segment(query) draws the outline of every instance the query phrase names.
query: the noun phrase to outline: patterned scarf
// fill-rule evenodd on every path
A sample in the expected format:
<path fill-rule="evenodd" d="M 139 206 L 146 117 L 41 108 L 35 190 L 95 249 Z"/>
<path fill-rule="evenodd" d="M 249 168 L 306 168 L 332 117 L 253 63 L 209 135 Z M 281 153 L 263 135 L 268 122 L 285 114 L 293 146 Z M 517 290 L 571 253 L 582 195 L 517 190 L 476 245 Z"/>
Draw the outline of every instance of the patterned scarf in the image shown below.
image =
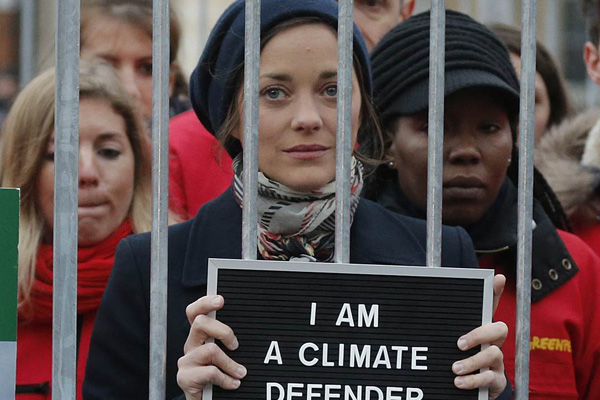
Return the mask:
<path fill-rule="evenodd" d="M 296 191 L 266 177 L 263 173 L 258 172 L 258 249 L 263 259 L 279 260 L 332 261 L 335 244 L 335 180 L 329 183 L 320 189 L 309 193 Z M 363 165 L 353 157 L 352 162 L 351 187 L 351 221 L 358 205 L 363 184 Z M 243 193 L 242 172 L 243 168 L 242 155 L 240 154 L 233 160 L 234 178 L 234 190 L 237 202 L 242 205 Z"/>

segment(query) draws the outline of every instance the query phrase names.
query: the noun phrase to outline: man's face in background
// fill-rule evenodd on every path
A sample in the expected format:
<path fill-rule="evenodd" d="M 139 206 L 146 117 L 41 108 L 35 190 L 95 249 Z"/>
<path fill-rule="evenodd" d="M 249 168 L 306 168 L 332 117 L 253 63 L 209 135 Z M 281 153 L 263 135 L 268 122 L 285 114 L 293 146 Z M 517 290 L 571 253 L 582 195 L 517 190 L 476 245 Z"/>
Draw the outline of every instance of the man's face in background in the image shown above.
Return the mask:
<path fill-rule="evenodd" d="M 400 22 L 403 21 L 412 15 L 416 0 L 355 0 L 354 5 L 354 20 L 364 36 L 369 52 L 379 42 L 384 35 Z"/>

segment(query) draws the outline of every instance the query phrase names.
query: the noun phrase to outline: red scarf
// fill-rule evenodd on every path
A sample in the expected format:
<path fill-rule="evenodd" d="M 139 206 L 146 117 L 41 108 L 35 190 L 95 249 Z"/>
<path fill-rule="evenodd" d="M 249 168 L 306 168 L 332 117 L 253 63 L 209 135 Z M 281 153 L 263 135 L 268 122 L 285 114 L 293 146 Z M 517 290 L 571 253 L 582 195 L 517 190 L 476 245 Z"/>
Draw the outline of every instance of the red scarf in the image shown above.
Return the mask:
<path fill-rule="evenodd" d="M 113 265 L 116 249 L 119 241 L 133 233 L 130 221 L 127 219 L 107 238 L 93 246 L 78 248 L 77 288 L 77 312 L 80 314 L 94 310 L 98 308 L 108 280 Z M 52 318 L 53 290 L 53 245 L 42 244 L 38 250 L 35 279 L 32 287 L 31 298 L 24 311 L 24 316 L 32 316 L 34 320 L 51 322 Z"/>

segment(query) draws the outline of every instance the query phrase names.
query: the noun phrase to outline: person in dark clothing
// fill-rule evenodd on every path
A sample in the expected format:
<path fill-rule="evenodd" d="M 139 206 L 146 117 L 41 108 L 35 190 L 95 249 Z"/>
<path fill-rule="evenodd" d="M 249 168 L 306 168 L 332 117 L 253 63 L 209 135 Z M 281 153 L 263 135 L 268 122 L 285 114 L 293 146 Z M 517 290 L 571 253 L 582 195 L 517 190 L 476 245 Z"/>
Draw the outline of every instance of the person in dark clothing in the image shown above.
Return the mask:
<path fill-rule="evenodd" d="M 337 3 L 329 0 L 263 0 L 261 17 L 262 45 L 260 67 L 259 98 L 258 254 L 262 260 L 331 261 L 334 253 L 336 136 L 337 118 Z M 244 187 L 242 179 L 242 83 L 244 44 L 244 1 L 236 1 L 223 15 L 215 27 L 191 80 L 191 98 L 193 106 L 203 125 L 219 138 L 234 160 L 234 185 L 218 198 L 204 206 L 193 220 L 170 228 L 169 293 L 167 335 L 168 340 L 166 381 L 168 398 L 201 399 L 203 387 L 209 383 L 234 391 L 240 386 L 247 371 L 207 339 L 215 338 L 234 351 L 238 342 L 232 329 L 205 314 L 223 307 L 227 299 L 217 296 L 206 296 L 207 259 L 212 258 L 241 259 L 241 206 Z M 148 296 L 151 236 L 143 235 L 121 242 L 116 258 L 114 273 L 99 311 L 91 347 L 84 392 L 88 400 L 112 398 L 146 399 L 148 383 Z M 396 215 L 359 196 L 363 183 L 363 161 L 367 163 L 376 145 L 376 120 L 370 101 L 372 84 L 368 54 L 360 33 L 355 28 L 352 109 L 352 142 L 361 146 L 353 153 L 350 202 L 352 217 L 350 263 L 425 265 L 425 222 Z M 505 323 L 494 323 L 481 326 L 457 339 L 459 348 L 465 350 L 481 344 L 492 344 L 475 355 L 455 363 L 456 384 L 460 389 L 489 388 L 490 399 L 510 397 L 499 348 L 507 334 Z M 466 232 L 459 228 L 444 228 L 443 265 L 459 267 L 476 267 L 476 260 Z"/>
<path fill-rule="evenodd" d="M 515 149 L 519 103 L 519 84 L 507 50 L 498 37 L 485 27 L 464 14 L 446 11 L 445 99 L 442 198 L 443 223 L 464 227 L 473 241 L 480 265 L 507 276 L 507 286 L 494 319 L 506 322 L 510 333 L 503 347 L 508 377 L 514 380 L 516 251 L 517 243 L 517 153 Z M 595 316 L 600 308 L 600 299 L 595 293 L 600 273 L 600 259 L 577 237 L 565 231 L 568 227 L 567 219 L 553 193 L 541 175 L 536 170 L 534 188 L 532 282 L 530 399 L 600 398 L 600 386 L 597 382 L 600 371 L 600 324 Z M 388 209 L 401 214 L 421 218 L 426 218 L 428 123 L 429 12 L 413 17 L 390 32 L 372 52 L 372 62 L 376 100 L 386 137 L 386 153 L 389 163 L 379 169 L 373 185 L 366 193 Z"/>

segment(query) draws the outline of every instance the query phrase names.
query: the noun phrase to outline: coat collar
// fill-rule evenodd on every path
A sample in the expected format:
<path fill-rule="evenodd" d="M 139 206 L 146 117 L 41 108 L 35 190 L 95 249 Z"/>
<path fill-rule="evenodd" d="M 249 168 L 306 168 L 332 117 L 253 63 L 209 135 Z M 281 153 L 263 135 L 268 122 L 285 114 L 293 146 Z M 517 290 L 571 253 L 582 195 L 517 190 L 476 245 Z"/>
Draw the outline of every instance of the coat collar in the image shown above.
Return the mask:
<path fill-rule="evenodd" d="M 182 284 L 186 287 L 192 287 L 206 284 L 207 276 L 207 262 L 209 258 L 241 259 L 241 242 L 242 211 L 235 199 L 231 186 L 228 190 L 216 199 L 204 205 L 193 220 L 190 231 L 182 274 Z M 351 232 L 351 249 L 350 262 L 358 264 L 377 264 L 406 265 L 411 263 L 411 259 L 406 258 L 419 252 L 398 252 L 397 246 L 385 245 L 386 241 L 390 236 L 390 229 L 403 229 L 396 223 L 385 222 L 392 224 L 390 228 L 373 229 L 371 220 L 379 218 L 378 212 L 384 212 L 389 218 L 389 213 L 366 199 L 361 199 L 355 214 Z M 414 237 L 414 242 L 405 244 L 406 246 L 423 247 Z M 371 237 L 367 232 L 375 232 L 382 237 Z M 419 258 L 415 255 L 415 263 Z M 409 242 L 412 237 L 406 237 Z"/>
<path fill-rule="evenodd" d="M 578 272 L 578 267 L 559 235 L 557 230 L 539 202 L 534 199 L 533 208 L 533 218 L 535 226 L 532 237 L 532 301 L 537 301 L 544 297 L 566 282 Z M 517 190 L 513 183 L 507 178 L 494 204 L 478 224 L 467 228 L 479 257 L 484 257 L 490 254 L 505 254 L 512 265 L 516 268 L 517 228 L 518 205 Z M 413 210 L 402 193 L 396 179 L 383 181 L 377 201 L 392 211 L 423 218 L 417 211 Z"/>
<path fill-rule="evenodd" d="M 533 218 L 534 226 L 532 234 L 532 301 L 538 301 L 572 278 L 579 270 L 574 260 L 559 235 L 556 228 L 540 203 L 533 199 Z M 518 192 L 513 183 L 507 178 L 497 200 L 490 210 L 477 225 L 468 230 L 479 258 L 488 254 L 497 254 L 504 251 L 512 263 L 516 263 L 518 238 L 517 234 L 518 216 Z"/>

